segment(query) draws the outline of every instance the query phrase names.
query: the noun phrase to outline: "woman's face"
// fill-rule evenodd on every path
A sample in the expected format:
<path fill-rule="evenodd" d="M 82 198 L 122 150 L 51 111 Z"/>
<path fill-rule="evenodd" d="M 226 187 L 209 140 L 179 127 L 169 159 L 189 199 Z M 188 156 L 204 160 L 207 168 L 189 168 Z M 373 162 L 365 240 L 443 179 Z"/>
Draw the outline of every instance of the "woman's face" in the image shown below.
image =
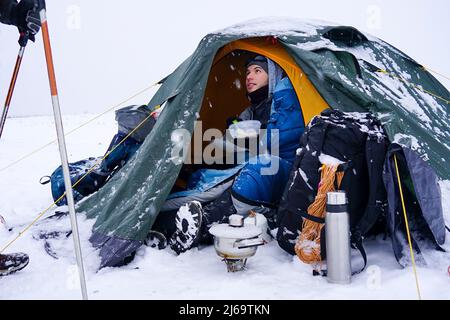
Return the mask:
<path fill-rule="evenodd" d="M 251 65 L 247 68 L 246 75 L 246 88 L 248 93 L 251 93 L 262 87 L 266 85 L 268 85 L 268 75 L 263 68 L 257 65 Z"/>

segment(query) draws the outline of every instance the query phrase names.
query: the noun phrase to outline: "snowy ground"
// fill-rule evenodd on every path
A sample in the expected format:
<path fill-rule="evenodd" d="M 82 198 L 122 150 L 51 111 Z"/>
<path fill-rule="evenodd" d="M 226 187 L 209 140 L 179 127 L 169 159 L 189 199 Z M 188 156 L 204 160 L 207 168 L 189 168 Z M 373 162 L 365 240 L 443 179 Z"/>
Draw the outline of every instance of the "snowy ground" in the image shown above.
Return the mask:
<path fill-rule="evenodd" d="M 132 263 L 122 268 L 106 268 L 96 272 L 99 258 L 87 240 L 93 223 L 80 214 L 79 221 L 86 272 L 88 293 L 91 299 L 298 299 L 302 300 L 321 299 L 417 299 L 416 287 L 412 268 L 401 269 L 394 257 L 389 240 L 375 239 L 367 241 L 369 268 L 361 274 L 353 277 L 351 285 L 329 285 L 324 277 L 312 277 L 310 267 L 282 251 L 274 241 L 265 246 L 259 248 L 255 256 L 249 260 L 247 271 L 238 273 L 227 273 L 225 266 L 216 255 L 213 247 L 198 248 L 177 257 L 169 248 L 161 251 L 143 246 Z M 51 117 L 9 118 L 4 134 L 0 142 L 0 214 L 5 217 L 10 227 L 23 225 L 30 222 L 53 202 L 49 185 L 42 186 L 38 183 L 40 176 L 49 175 L 59 164 L 59 154 L 55 143 L 14 166 L 4 169 L 9 164 L 55 138 L 55 130 Z M 24 251 L 30 255 L 30 264 L 22 271 L 0 279 L 0 299 L 79 299 L 81 295 L 78 287 L 72 237 L 53 242 L 61 256 L 57 261 L 44 251 L 43 242 L 32 238 L 42 227 L 34 226 L 5 251 L 8 252 Z M 112 112 L 67 137 L 68 150 L 70 161 L 103 154 L 116 129 Z M 424 299 L 450 299 L 450 276 L 447 270 L 450 265 L 450 253 L 428 252 L 425 256 L 429 264 L 418 268 L 418 272 L 421 294 Z M 450 223 L 450 180 L 441 183 L 446 221 Z M 91 115 L 66 116 L 65 128 L 67 132 L 90 119 Z M 0 226 L 0 248 L 4 247 L 23 228 L 19 227 L 10 232 Z M 53 222 L 50 228 L 70 230 L 69 220 Z M 445 246 L 450 252 L 450 235 Z M 355 262 L 358 256 L 355 252 Z"/>

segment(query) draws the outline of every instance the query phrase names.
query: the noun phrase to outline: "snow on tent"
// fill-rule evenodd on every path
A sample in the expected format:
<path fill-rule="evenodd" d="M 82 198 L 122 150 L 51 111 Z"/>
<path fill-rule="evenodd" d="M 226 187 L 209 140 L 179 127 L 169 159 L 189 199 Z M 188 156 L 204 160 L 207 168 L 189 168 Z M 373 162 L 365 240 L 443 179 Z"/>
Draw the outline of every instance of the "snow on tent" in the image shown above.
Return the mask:
<path fill-rule="evenodd" d="M 426 69 L 402 52 L 381 40 L 365 34 L 352 27 L 292 20 L 263 19 L 251 21 L 209 34 L 202 39 L 194 53 L 188 58 L 170 75 L 160 82 L 161 86 L 148 104 L 149 108 L 165 105 L 153 129 L 132 159 L 97 192 L 79 203 L 77 211 L 86 213 L 88 218 L 96 218 L 91 242 L 100 249 L 101 267 L 118 265 L 143 244 L 176 180 L 182 166 L 182 161 L 174 161 L 172 152 L 178 143 L 171 138 L 173 130 L 183 128 L 193 133 L 195 121 L 200 118 L 204 130 L 210 128 L 225 129 L 225 118 L 238 114 L 249 104 L 244 92 L 245 74 L 240 70 L 249 54 L 262 54 L 279 64 L 285 71 L 293 84 L 301 105 L 305 123 L 328 108 L 349 112 L 370 112 L 380 119 L 391 142 L 395 142 L 412 151 L 426 161 L 441 179 L 450 179 L 450 120 L 448 112 L 449 91 L 436 80 Z"/>

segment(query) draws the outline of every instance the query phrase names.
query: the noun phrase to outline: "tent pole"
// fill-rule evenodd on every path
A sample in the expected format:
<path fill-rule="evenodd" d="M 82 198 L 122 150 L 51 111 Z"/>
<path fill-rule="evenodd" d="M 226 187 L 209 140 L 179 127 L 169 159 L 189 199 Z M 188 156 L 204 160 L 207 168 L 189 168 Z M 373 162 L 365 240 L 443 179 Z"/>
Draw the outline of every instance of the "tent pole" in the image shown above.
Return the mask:
<path fill-rule="evenodd" d="M 75 209 L 71 182 L 69 172 L 67 152 L 65 142 L 64 133 L 57 89 L 53 62 L 48 29 L 45 6 L 42 6 L 40 13 L 41 25 L 46 59 L 49 79 L 51 92 L 54 115 L 60 153 L 65 184 L 66 194 L 74 242 L 75 251 L 79 274 L 82 294 L 82 299 L 87 300 L 88 299 L 82 255 Z"/>
<path fill-rule="evenodd" d="M 0 122 L 0 138 L 1 138 L 5 124 L 10 105 L 16 82 L 20 68 L 25 49 L 25 46 L 20 46 L 19 52 L 17 58 L 13 73 L 13 74 L 8 92 L 5 103 Z"/>

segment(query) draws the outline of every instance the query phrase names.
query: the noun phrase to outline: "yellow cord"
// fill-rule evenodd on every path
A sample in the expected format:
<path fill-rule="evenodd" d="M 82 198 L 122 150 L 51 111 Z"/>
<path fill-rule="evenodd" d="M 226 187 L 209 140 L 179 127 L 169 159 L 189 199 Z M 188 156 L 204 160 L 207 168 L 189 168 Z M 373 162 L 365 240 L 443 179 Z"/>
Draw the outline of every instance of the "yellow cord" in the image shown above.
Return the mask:
<path fill-rule="evenodd" d="M 402 188 L 401 184 L 399 171 L 397 162 L 397 158 L 395 154 L 394 155 L 395 167 L 396 167 L 398 182 L 401 199 L 404 216 L 405 221 L 408 240 L 412 262 L 414 275 L 415 277 L 417 292 L 419 300 L 421 300 L 421 296 L 420 292 L 419 285 L 418 277 L 416 267 L 414 254 L 410 235 L 409 225 L 407 217 Z"/>
<path fill-rule="evenodd" d="M 380 69 L 376 71 L 392 76 L 392 77 L 400 80 L 405 83 L 410 85 L 419 90 L 429 94 L 447 103 L 447 104 L 450 103 L 450 100 L 448 100 L 425 89 L 411 82 L 410 82 L 403 78 L 387 71 L 382 69 Z"/>
<path fill-rule="evenodd" d="M 159 84 L 157 83 L 154 84 L 141 90 L 130 97 L 108 109 L 100 114 L 92 118 L 86 122 L 75 128 L 66 133 L 65 136 L 67 136 L 97 119 L 116 108 L 132 99 L 136 97 L 157 85 Z M 38 148 L 30 153 L 25 155 L 17 160 L 11 163 L 4 167 L 0 168 L 0 172 L 2 172 L 6 170 L 24 160 L 37 153 L 49 146 L 57 142 L 56 138 L 55 140 L 52 141 Z"/>
<path fill-rule="evenodd" d="M 87 175 L 93 171 L 95 167 L 99 164 L 105 159 L 118 147 L 127 139 L 140 127 L 151 117 L 155 114 L 153 112 L 149 115 L 142 121 L 125 137 L 110 151 L 103 156 L 100 160 L 97 160 L 95 164 L 77 181 L 73 184 L 72 188 L 76 187 Z M 66 192 L 57 199 L 57 200 L 41 213 L 23 230 L 12 240 L 0 250 L 0 254 L 2 253 L 11 245 L 16 241 L 47 212 L 66 195 Z M 159 109 L 158 105 L 155 109 Z"/>
<path fill-rule="evenodd" d="M 422 69 L 426 71 L 432 72 L 441 76 L 449 80 L 450 80 L 450 77 L 449 77 L 438 72 L 424 66 L 422 66 Z"/>

